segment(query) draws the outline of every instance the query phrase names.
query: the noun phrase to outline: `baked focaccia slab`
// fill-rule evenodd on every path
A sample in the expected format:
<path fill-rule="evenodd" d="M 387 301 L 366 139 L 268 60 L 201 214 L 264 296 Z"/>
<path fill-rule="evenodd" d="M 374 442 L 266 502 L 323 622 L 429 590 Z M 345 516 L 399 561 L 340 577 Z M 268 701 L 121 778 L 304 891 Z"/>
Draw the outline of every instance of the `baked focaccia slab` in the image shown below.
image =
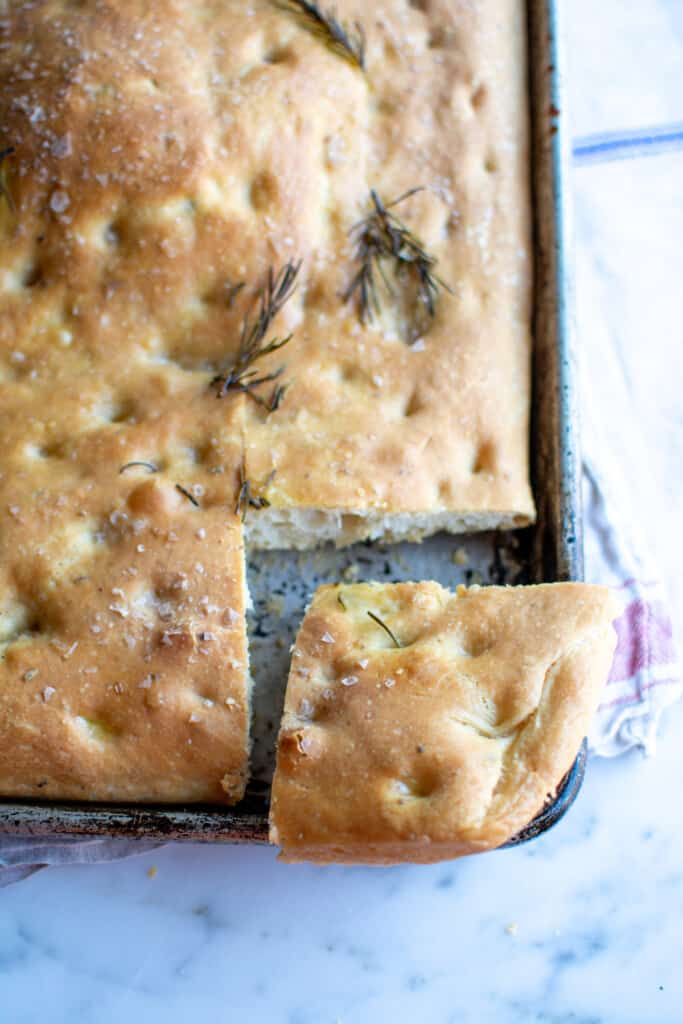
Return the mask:
<path fill-rule="evenodd" d="M 296 336 L 283 354 L 291 387 L 277 412 L 267 416 L 251 402 L 247 412 L 246 457 L 249 477 L 267 494 L 271 506 L 249 520 L 248 535 L 257 546 L 307 547 L 323 538 L 343 544 L 362 537 L 417 538 L 443 528 L 454 532 L 527 525 L 535 514 L 528 480 L 531 259 L 525 3 L 516 0 L 429 0 L 425 3 L 344 1 L 334 7 L 348 26 L 360 22 L 366 37 L 365 73 L 328 53 L 316 38 L 279 14 L 270 21 L 278 59 L 275 75 L 259 69 L 243 79 L 238 117 L 249 117 L 262 148 L 246 177 L 260 169 L 270 184 L 271 196 L 255 219 L 265 237 L 290 238 L 293 252 L 304 256 L 304 282 L 291 321 Z M 343 298 L 364 264 L 358 249 L 372 243 L 373 190 L 385 205 L 417 187 L 423 189 L 389 209 L 437 261 L 434 272 L 452 292 L 440 287 L 433 317 L 426 314 L 409 271 L 396 277 L 391 259 L 373 267 L 381 309 L 360 320 L 358 290 L 348 302 Z M 301 113 L 300 123 L 287 117 L 292 105 Z M 282 101 L 281 80 L 287 80 L 287 101 Z"/>
<path fill-rule="evenodd" d="M 208 145 L 194 97 L 199 73 L 186 54 L 172 5 L 159 4 L 147 19 L 144 4 L 16 4 L 3 11 L 0 47 L 0 132 L 14 151 L 5 159 L 0 214 L 0 790 L 1 795 L 99 800 L 235 802 L 243 795 L 247 775 L 248 697 L 243 534 L 236 506 L 240 488 L 244 397 L 218 403 L 198 367 L 191 316 L 199 304 L 196 259 L 211 267 L 211 248 L 218 246 L 210 214 L 201 219 L 196 248 L 178 241 L 195 235 L 183 197 Z"/>
<path fill-rule="evenodd" d="M 331 585 L 318 590 L 302 625 L 293 652 L 271 801 L 271 841 L 281 846 L 284 860 L 361 863 L 431 862 L 498 847 L 527 825 L 557 788 L 576 756 L 606 680 L 615 645 L 615 600 L 606 588 L 580 584 L 556 584 L 517 588 L 459 588 L 457 595 L 431 583 Z"/>
<path fill-rule="evenodd" d="M 527 524 L 534 516 L 528 477 L 530 222 L 525 16 L 523 0 L 434 0 L 419 4 L 341 0 L 334 9 L 355 40 L 357 21 L 365 37 L 363 68 L 320 36 L 292 2 L 205 0 L 76 4 L 42 0 L 9 5 L 0 27 L 0 141 L 7 202 L 0 202 L 3 368 L 6 380 L 30 379 L 39 362 L 61 390 L 64 378 L 95 379 L 97 402 L 115 401 L 108 413 L 120 420 L 142 414 L 136 396 L 162 378 L 163 388 L 195 393 L 234 362 L 245 312 L 269 270 L 301 262 L 296 291 L 271 326 L 287 346 L 258 364 L 267 376 L 286 362 L 286 391 L 273 411 L 249 401 L 244 436 L 247 476 L 271 505 L 249 517 L 250 540 L 257 546 L 309 546 L 327 537 L 344 544 L 360 536 L 420 536 L 440 528 L 463 530 Z M 350 288 L 365 265 L 359 255 L 366 234 L 356 226 L 375 211 L 372 191 L 434 263 L 409 266 L 416 253 L 401 242 L 400 253 L 372 264 L 377 302 Z M 419 266 L 437 280 L 431 317 L 419 287 Z M 191 423 L 203 449 L 211 433 L 201 418 Z M 219 405 L 242 400 L 236 388 Z"/>
<path fill-rule="evenodd" d="M 534 515 L 527 477 L 529 325 L 529 217 L 523 9 L 521 1 L 339 4 L 336 17 L 363 25 L 365 69 L 330 47 L 288 3 L 117 0 L 84 4 L 41 0 L 6 5 L 0 24 L 0 613 L 0 792 L 11 794 L 140 800 L 237 799 L 246 773 L 247 696 L 241 515 L 246 508 L 252 544 L 313 544 L 330 535 L 342 543 L 364 534 L 419 535 L 440 527 L 473 528 L 526 522 Z M 441 279 L 432 317 L 416 289 L 415 267 L 395 275 L 396 253 L 375 270 L 380 301 L 363 320 L 357 289 L 345 298 L 359 271 L 357 223 L 373 211 L 372 190 L 436 263 L 420 264 Z M 257 362 L 266 378 L 287 362 L 285 375 L 259 385 L 238 373 L 246 339 L 261 347 L 292 335 L 286 346 Z M 274 283 L 297 279 L 280 303 L 271 295 L 265 321 L 252 305 L 272 271 Z M 413 253 L 402 233 L 401 259 Z"/>
<path fill-rule="evenodd" d="M 5 796 L 54 797 L 82 800 L 187 801 L 236 802 L 243 794 L 247 776 L 248 726 L 248 671 L 242 529 L 240 520 L 184 465 L 182 459 L 153 474 L 143 466 L 126 465 L 127 444 L 106 424 L 87 442 L 98 446 L 101 468 L 87 473 L 84 464 L 33 450 L 38 434 L 30 417 L 41 413 L 28 402 L 10 422 L 0 397 L 0 421 L 5 449 L 0 499 L 3 516 L 0 549 L 0 791 Z M 184 480 L 199 508 L 173 485 L 177 478 Z"/>

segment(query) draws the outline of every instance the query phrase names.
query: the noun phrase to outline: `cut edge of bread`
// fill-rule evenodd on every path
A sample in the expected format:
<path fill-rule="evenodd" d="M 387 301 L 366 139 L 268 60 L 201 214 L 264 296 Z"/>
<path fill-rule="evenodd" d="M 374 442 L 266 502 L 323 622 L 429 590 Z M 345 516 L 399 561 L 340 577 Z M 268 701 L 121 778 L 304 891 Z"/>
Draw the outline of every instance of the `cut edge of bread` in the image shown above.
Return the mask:
<path fill-rule="evenodd" d="M 374 509 L 329 510 L 303 507 L 293 508 L 271 506 L 250 515 L 245 525 L 246 543 L 253 550 L 291 549 L 306 550 L 332 542 L 338 549 L 365 540 L 393 543 L 404 541 L 419 541 L 441 531 L 456 534 L 515 529 L 529 525 L 535 520 L 532 514 L 509 511 L 455 511 L 449 510 L 389 513 Z"/>

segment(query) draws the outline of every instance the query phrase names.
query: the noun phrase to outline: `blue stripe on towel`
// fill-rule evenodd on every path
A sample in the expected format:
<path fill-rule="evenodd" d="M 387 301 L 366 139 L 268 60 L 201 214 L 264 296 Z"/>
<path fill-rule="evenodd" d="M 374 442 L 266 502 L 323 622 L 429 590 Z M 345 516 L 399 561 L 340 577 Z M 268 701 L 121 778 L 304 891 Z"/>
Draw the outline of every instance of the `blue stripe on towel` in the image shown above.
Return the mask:
<path fill-rule="evenodd" d="M 633 158 L 639 156 L 648 156 L 683 148 L 683 123 L 678 123 L 649 128 L 638 129 L 628 132 L 607 132 L 578 138 L 574 140 L 572 151 L 574 164 L 583 164 Z"/>

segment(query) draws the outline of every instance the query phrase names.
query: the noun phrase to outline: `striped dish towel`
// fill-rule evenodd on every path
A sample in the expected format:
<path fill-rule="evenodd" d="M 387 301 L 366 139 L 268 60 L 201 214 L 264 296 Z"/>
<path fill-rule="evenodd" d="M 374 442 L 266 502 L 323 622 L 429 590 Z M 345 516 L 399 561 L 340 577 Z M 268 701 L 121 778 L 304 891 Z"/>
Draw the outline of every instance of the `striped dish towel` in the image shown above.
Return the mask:
<path fill-rule="evenodd" d="M 683 123 L 674 123 L 647 128 L 640 128 L 630 131 L 608 132 L 582 137 L 575 140 L 572 149 L 574 166 L 627 159 L 640 156 L 651 156 L 683 149 Z"/>
<path fill-rule="evenodd" d="M 584 459 L 584 512 L 587 579 L 612 586 L 622 601 L 622 613 L 616 622 L 617 646 L 611 671 L 589 740 L 591 752 L 609 758 L 638 746 L 647 754 L 654 754 L 659 719 L 666 707 L 681 697 L 682 690 L 672 633 L 672 625 L 661 581 L 643 553 L 645 549 L 634 525 L 624 521 L 624 511 L 629 506 L 620 502 L 610 477 L 600 473 L 591 456 Z"/>
<path fill-rule="evenodd" d="M 633 513 L 635 487 L 642 492 L 656 493 L 649 476 L 649 457 L 632 411 L 628 360 L 622 351 L 620 336 L 604 306 L 615 300 L 614 292 L 601 292 L 594 279 L 609 275 L 610 269 L 601 267 L 592 232 L 607 233 L 600 243 L 619 247 L 619 235 L 609 232 L 608 216 L 597 222 L 584 218 L 578 223 L 577 242 L 587 251 L 578 268 L 579 348 L 586 579 L 612 586 L 622 601 L 622 613 L 616 623 L 618 645 L 606 689 L 589 740 L 591 752 L 610 758 L 637 746 L 648 754 L 654 753 L 658 726 L 663 710 L 683 695 L 673 636 L 672 623 L 661 574 L 650 553 L 651 546 Z M 630 162 L 610 168 L 600 187 L 627 198 L 630 194 L 625 182 L 633 177 L 633 159 L 683 151 L 683 124 L 676 123 L 620 133 L 610 132 L 576 139 L 572 150 L 577 176 L 592 171 L 586 165 L 619 161 Z M 676 175 L 681 156 L 663 158 L 666 170 Z M 667 225 L 659 222 L 653 228 L 667 238 Z M 602 191 L 592 194 L 600 205 Z"/>

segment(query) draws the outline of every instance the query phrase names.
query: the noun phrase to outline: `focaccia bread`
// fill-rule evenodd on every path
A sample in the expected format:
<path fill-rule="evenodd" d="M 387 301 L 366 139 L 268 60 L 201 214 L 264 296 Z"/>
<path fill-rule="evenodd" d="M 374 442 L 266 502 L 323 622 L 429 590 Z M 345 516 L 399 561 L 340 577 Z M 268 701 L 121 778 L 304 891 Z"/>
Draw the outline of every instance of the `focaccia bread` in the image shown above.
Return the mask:
<path fill-rule="evenodd" d="M 235 512 L 240 424 L 223 415 L 220 422 L 207 421 L 215 430 L 205 458 L 194 455 L 197 432 L 192 389 L 182 391 L 166 367 L 144 368 L 138 350 L 122 341 L 116 357 L 140 369 L 128 379 L 116 374 L 104 360 L 72 379 L 50 345 L 40 350 L 26 337 L 24 353 L 36 372 L 0 385 L 0 434 L 3 440 L 0 477 L 0 789 L 2 795 L 100 800 L 236 802 L 246 785 L 248 740 L 248 677 L 242 524 Z M 135 412 L 119 420 L 110 411 L 135 393 Z M 224 472 L 212 473 L 225 460 Z"/>
<path fill-rule="evenodd" d="M 534 515 L 527 470 L 529 383 L 529 215 L 523 0 L 341 2 L 335 6 L 357 49 L 332 47 L 295 3 L 272 0 L 91 0 L 18 0 L 3 6 L 0 26 L 0 793 L 95 799 L 238 799 L 246 773 L 248 684 L 243 593 L 243 513 L 254 546 L 311 545 L 332 537 L 341 544 L 361 535 L 418 536 L 441 527 L 473 529 L 528 522 Z M 375 270 L 381 308 L 361 322 L 357 291 L 344 297 L 359 270 L 357 222 L 371 210 L 371 189 L 406 228 L 395 254 Z M 253 304 L 269 276 L 295 284 L 263 314 Z M 258 354 L 276 340 L 287 343 L 255 363 L 259 386 L 240 360 L 250 338 Z M 433 318 L 415 288 L 420 267 L 432 284 Z"/>
<path fill-rule="evenodd" d="M 0 795 L 96 801 L 180 802 L 185 801 L 235 802 L 242 798 L 247 778 L 248 734 L 248 670 L 245 622 L 243 547 L 239 520 L 227 521 L 223 508 L 195 509 L 170 483 L 152 478 L 110 489 L 110 514 L 96 518 L 87 484 L 66 495 L 45 492 L 42 507 L 12 506 L 9 531 L 2 533 L 3 599 L 0 674 Z"/>
<path fill-rule="evenodd" d="M 194 310 L 211 320 L 198 295 L 195 259 L 210 277 L 212 247 L 219 246 L 210 216 L 203 218 L 195 255 L 177 240 L 189 238 L 190 208 L 182 197 L 208 146 L 196 107 L 197 70 L 183 53 L 182 26 L 176 31 L 170 3 L 146 17 L 142 3 L 48 3 L 6 5 L 0 24 L 0 149 L 14 148 L 4 160 L 0 214 L 0 787 L 0 795 L 103 800 L 236 802 L 242 797 L 247 778 L 248 696 L 243 536 L 236 505 L 240 487 L 244 398 L 217 402 L 195 357 Z M 153 76 L 169 94 L 152 99 Z"/>
<path fill-rule="evenodd" d="M 54 445 L 89 446 L 87 404 L 105 423 L 155 417 L 144 396 L 161 391 L 186 403 L 175 440 L 208 460 L 215 423 L 246 396 L 236 387 L 217 403 L 209 382 L 234 362 L 244 317 L 269 270 L 301 262 L 297 289 L 272 324 L 268 338 L 293 336 L 285 348 L 258 363 L 266 376 L 286 364 L 278 407 L 272 411 L 248 400 L 242 445 L 253 492 L 271 503 L 249 515 L 248 534 L 253 546 L 310 546 L 328 538 L 343 544 L 362 536 L 418 537 L 441 528 L 459 531 L 526 524 L 535 514 L 528 479 L 530 221 L 524 2 L 518 0 L 431 0 L 427 2 L 339 0 L 334 13 L 357 42 L 364 33 L 364 70 L 314 31 L 295 3 L 272 0 L 97 0 L 84 4 L 38 0 L 9 4 L 0 24 L 0 141 L 4 197 L 0 197 L 0 380 L 29 389 L 29 402 L 50 402 L 40 422 L 53 424 Z M 346 295 L 359 267 L 356 225 L 372 211 L 371 190 L 387 205 L 411 189 L 422 189 L 390 209 L 428 254 L 437 292 L 433 318 L 420 299 L 410 266 L 397 279 L 391 259 L 374 268 L 379 306 L 361 322 L 358 294 Z M 269 405 L 270 386 L 258 391 Z"/>
<path fill-rule="evenodd" d="M 518 0 L 381 0 L 370 5 L 358 0 L 331 5 L 349 26 L 358 20 L 366 32 L 366 74 L 327 53 L 318 41 L 279 18 L 276 28 L 284 61 L 276 67 L 290 77 L 291 100 L 302 113 L 302 127 L 281 141 L 277 78 L 270 77 L 257 89 L 245 78 L 241 111 L 259 125 L 272 191 L 262 222 L 265 231 L 285 230 L 304 261 L 305 282 L 294 339 L 283 355 L 291 387 L 277 412 L 267 416 L 252 403 L 247 410 L 246 456 L 249 477 L 267 494 L 271 506 L 249 520 L 248 537 L 258 547 L 308 547 L 324 538 L 342 544 L 364 537 L 418 538 L 442 528 L 454 532 L 527 525 L 535 514 L 528 480 L 531 253 L 530 249 L 530 172 L 527 123 L 526 4 Z M 381 312 L 359 323 L 357 302 L 342 299 L 361 264 L 357 260 L 359 232 L 348 231 L 372 212 L 371 189 L 387 204 L 417 186 L 424 189 L 391 209 L 438 261 L 434 272 L 452 290 L 440 289 L 433 319 L 424 313 L 409 283 L 392 278 L 390 260 L 381 267 L 390 277 L 392 296 L 377 278 Z M 291 212 L 304 206 L 306 237 Z"/>
<path fill-rule="evenodd" d="M 438 861 L 500 846 L 528 824 L 556 789 L 579 749 L 607 676 L 616 641 L 612 622 L 617 613 L 615 600 L 606 588 L 580 584 L 554 584 L 515 588 L 459 588 L 457 595 L 431 583 L 365 584 L 321 587 L 316 594 L 294 645 L 271 800 L 271 841 L 281 846 L 284 860 L 381 864 Z"/>

